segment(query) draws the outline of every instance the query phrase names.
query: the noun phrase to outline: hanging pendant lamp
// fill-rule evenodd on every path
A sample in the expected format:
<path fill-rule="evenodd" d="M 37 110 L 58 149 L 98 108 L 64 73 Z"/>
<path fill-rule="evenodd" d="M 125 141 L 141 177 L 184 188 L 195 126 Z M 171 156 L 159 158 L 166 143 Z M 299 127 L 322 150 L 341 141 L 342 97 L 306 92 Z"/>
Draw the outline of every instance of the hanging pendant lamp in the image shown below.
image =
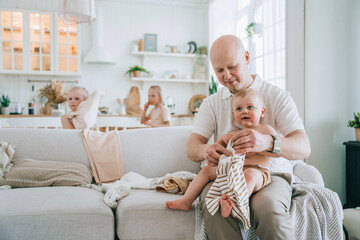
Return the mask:
<path fill-rule="evenodd" d="M 60 17 L 62 17 L 67 22 L 80 24 L 81 23 L 90 23 L 96 20 L 95 1 L 96 0 L 60 0 Z"/>

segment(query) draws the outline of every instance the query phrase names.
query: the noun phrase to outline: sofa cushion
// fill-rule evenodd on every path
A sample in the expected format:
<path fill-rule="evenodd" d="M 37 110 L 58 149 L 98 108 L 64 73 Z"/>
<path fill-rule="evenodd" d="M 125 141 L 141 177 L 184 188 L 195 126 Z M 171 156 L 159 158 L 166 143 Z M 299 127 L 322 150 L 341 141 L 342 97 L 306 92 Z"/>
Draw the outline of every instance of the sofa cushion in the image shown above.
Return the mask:
<path fill-rule="evenodd" d="M 0 128 L 0 141 L 5 141 L 12 145 L 16 146 L 14 158 L 30 158 L 39 160 L 71 162 L 82 163 L 89 167 L 90 167 L 86 152 L 81 135 L 81 130 L 55 129 L 24 129 L 4 128 Z"/>
<path fill-rule="evenodd" d="M 189 211 L 184 211 L 167 209 L 165 205 L 165 201 L 171 201 L 180 198 L 182 195 L 157 192 L 153 190 L 134 190 L 133 188 L 128 196 L 119 201 L 115 216 L 116 220 L 116 231 L 118 238 L 122 240 L 135 239 L 194 239 L 195 229 L 195 210 L 194 208 Z"/>
<path fill-rule="evenodd" d="M 32 159 L 18 159 L 12 162 L 15 163 L 7 173 L 6 173 L 4 178 L 0 177 L 0 185 L 9 185 L 12 187 L 29 187 L 52 186 L 78 186 L 90 184 L 92 180 L 92 176 L 89 168 L 83 164 L 67 162 L 49 161 L 40 161 Z"/>
<path fill-rule="evenodd" d="M 164 176 L 167 173 L 172 173 L 178 171 L 188 171 L 197 174 L 200 170 L 200 164 L 189 160 L 186 154 L 186 147 L 187 141 L 192 132 L 192 127 L 165 127 L 163 128 L 155 128 L 137 129 L 119 132 L 122 148 L 124 171 L 127 173 L 132 171 L 149 178 Z"/>
<path fill-rule="evenodd" d="M 91 189 L 79 187 L 42 187 L 40 188 L 24 188 L 4 190 L 0 190 L 0 239 L 4 239 L 21 240 L 25 239 L 44 240 L 71 240 L 76 239 L 78 240 L 103 239 L 114 240 L 114 217 L 112 211 L 103 201 L 103 194 Z"/>

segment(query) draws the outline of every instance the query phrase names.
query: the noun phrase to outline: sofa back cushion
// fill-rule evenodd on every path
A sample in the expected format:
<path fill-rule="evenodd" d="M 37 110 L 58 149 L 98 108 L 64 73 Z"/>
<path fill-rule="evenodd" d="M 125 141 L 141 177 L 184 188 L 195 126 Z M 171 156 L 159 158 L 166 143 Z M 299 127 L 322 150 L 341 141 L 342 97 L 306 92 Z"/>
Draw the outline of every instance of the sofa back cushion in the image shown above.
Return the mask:
<path fill-rule="evenodd" d="M 122 150 L 124 170 L 125 173 L 132 171 L 147 177 L 158 177 L 163 176 L 167 173 L 179 171 L 189 171 L 194 173 L 198 173 L 200 169 L 200 164 L 189 160 L 186 155 L 186 143 L 192 131 L 192 127 L 167 127 L 165 128 L 152 128 L 127 130 L 119 131 Z M 81 135 L 81 130 L 47 129 L 30 129 L 0 128 L 0 141 L 5 141 L 12 145 L 16 146 L 14 158 L 30 158 L 40 160 L 82 163 L 89 167 L 90 165 Z"/>
<path fill-rule="evenodd" d="M 170 173 L 178 171 L 189 171 L 197 174 L 200 170 L 200 164 L 192 161 L 187 158 L 186 151 L 186 147 L 187 141 L 192 131 L 192 127 L 167 127 L 163 128 L 150 128 L 119 131 L 122 148 L 124 169 L 125 173 L 132 171 L 140 174 L 146 177 L 157 177 L 164 176 L 166 173 Z"/>
<path fill-rule="evenodd" d="M 90 166 L 84 146 L 80 130 L 47 129 L 31 129 L 9 128 L 0 128 L 0 141 L 4 141 L 16 147 L 14 158 L 30 158 L 40 160 L 69 162 L 82 163 L 89 167 Z"/>

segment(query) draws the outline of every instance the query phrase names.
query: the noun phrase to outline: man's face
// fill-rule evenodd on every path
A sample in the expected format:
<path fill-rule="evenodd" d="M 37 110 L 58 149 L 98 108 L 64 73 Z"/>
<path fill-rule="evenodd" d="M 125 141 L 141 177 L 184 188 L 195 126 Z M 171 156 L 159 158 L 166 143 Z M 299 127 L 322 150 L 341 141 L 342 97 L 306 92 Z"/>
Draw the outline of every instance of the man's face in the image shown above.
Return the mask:
<path fill-rule="evenodd" d="M 252 84 L 249 81 L 249 73 L 248 64 L 249 56 L 247 51 L 245 54 L 241 54 L 239 50 L 229 47 L 225 47 L 221 49 L 220 48 L 214 49 L 211 55 L 211 62 L 217 77 L 220 83 L 226 87 L 233 93 L 235 93 L 241 89 L 249 87 Z"/>
<path fill-rule="evenodd" d="M 246 128 L 252 128 L 258 125 L 260 121 L 260 119 L 264 116 L 265 112 L 265 108 L 263 106 L 262 102 L 256 94 L 250 93 L 245 97 L 237 96 L 233 101 L 232 105 L 234 117 L 237 123 Z"/>

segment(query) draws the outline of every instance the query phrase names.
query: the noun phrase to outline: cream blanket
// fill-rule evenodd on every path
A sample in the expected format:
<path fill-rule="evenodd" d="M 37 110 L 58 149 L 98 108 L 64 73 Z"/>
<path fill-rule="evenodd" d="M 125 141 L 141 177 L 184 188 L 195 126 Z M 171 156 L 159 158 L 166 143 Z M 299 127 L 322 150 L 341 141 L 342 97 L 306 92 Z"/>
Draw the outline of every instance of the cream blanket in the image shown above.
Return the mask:
<path fill-rule="evenodd" d="M 103 183 L 112 182 L 120 179 L 124 174 L 123 163 L 122 159 L 120 138 L 117 131 L 104 132 L 85 130 L 83 130 L 82 135 L 85 147 L 87 152 L 91 167 L 93 175 L 97 184 Z"/>

